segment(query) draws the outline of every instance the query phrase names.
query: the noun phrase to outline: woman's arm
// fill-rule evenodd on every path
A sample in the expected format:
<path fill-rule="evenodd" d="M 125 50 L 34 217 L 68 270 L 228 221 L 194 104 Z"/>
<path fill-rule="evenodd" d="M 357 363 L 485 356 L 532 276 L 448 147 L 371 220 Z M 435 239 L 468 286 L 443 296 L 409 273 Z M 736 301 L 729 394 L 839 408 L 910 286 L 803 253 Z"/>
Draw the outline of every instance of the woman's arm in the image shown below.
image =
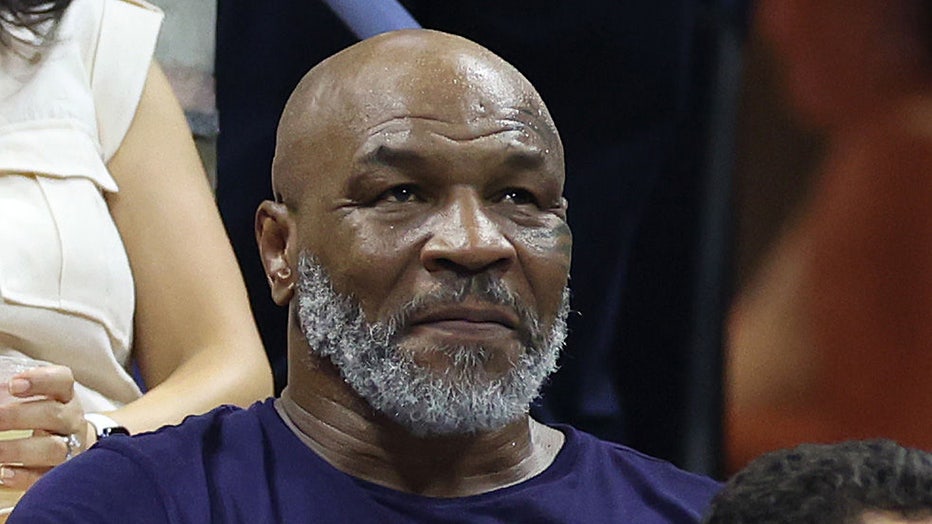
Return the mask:
<path fill-rule="evenodd" d="M 161 69 L 152 64 L 132 125 L 109 167 L 121 190 L 107 196 L 111 212 L 128 253 L 136 287 L 136 306 L 133 351 L 149 390 L 142 398 L 109 414 L 133 433 L 180 421 L 187 414 L 203 412 L 223 403 L 245 405 L 272 394 L 271 371 L 249 308 L 246 290 L 183 113 Z"/>
<path fill-rule="evenodd" d="M 220 404 L 246 405 L 272 394 L 272 374 L 249 308 L 245 289 L 185 119 L 167 81 L 157 65 L 151 66 L 137 111 L 126 137 L 108 165 L 121 190 L 108 196 L 110 211 L 121 234 L 131 264 L 136 290 L 135 330 L 133 348 L 149 390 L 142 398 L 107 414 L 134 433 L 181 421 L 187 415 L 205 412 Z M 72 371 L 64 366 L 50 365 L 27 370 L 0 387 L 7 387 L 14 396 L 43 398 L 0 406 L 0 430 L 33 428 L 33 437 L 0 442 L 0 484 L 7 488 L 25 489 L 53 467 L 85 449 L 96 438 L 74 393 Z"/>

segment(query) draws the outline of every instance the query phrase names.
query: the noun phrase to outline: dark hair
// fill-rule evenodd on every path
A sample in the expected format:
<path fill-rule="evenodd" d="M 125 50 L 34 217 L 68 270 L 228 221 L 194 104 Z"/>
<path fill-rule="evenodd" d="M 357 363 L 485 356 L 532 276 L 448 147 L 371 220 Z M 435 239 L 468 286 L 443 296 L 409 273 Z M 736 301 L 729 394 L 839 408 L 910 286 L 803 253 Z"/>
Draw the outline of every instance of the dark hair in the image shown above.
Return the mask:
<path fill-rule="evenodd" d="M 858 522 L 865 511 L 885 511 L 909 518 L 932 516 L 932 454 L 920 450 L 905 448 L 890 440 L 870 440 L 827 444 L 807 444 L 762 455 L 733 477 L 713 499 L 705 524 L 849 524 Z"/>
<path fill-rule="evenodd" d="M 8 48 L 16 43 L 25 44 L 34 48 L 40 48 L 46 45 L 54 35 L 56 27 L 64 12 L 73 0 L 0 0 L 0 44 Z"/>

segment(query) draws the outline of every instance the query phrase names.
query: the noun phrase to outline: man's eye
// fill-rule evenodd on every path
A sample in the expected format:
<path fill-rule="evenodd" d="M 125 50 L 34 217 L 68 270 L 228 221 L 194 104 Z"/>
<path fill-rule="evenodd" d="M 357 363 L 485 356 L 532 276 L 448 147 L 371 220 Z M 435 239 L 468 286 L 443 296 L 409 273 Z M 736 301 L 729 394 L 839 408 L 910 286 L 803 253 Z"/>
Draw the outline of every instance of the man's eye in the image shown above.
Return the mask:
<path fill-rule="evenodd" d="M 523 189 L 513 188 L 504 191 L 501 196 L 502 201 L 510 202 L 516 205 L 526 205 L 531 204 L 536 205 L 537 201 L 534 195 L 529 191 Z"/>
<path fill-rule="evenodd" d="M 391 188 L 379 195 L 377 201 L 393 203 L 405 203 L 419 199 L 414 185 L 400 185 Z"/>

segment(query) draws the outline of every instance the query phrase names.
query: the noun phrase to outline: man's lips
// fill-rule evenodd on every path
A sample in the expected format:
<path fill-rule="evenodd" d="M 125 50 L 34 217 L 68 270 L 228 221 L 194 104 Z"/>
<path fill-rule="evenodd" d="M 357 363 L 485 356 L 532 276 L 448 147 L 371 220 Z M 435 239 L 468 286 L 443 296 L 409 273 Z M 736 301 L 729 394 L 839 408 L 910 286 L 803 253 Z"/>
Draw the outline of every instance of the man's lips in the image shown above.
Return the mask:
<path fill-rule="evenodd" d="M 516 313 L 506 308 L 491 306 L 452 305 L 432 308 L 414 316 L 408 321 L 411 328 L 426 327 L 456 331 L 465 330 L 470 331 L 477 330 L 500 329 L 504 328 L 510 330 L 516 329 L 520 322 Z"/>

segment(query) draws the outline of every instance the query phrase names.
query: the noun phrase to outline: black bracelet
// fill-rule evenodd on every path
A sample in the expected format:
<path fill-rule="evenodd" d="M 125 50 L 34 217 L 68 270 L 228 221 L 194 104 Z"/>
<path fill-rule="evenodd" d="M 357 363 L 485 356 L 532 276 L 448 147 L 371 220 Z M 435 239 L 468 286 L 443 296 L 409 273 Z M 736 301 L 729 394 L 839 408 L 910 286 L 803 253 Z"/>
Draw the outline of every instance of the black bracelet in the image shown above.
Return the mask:
<path fill-rule="evenodd" d="M 122 435 L 129 436 L 130 434 L 129 430 L 122 426 L 104 427 L 97 435 L 98 439 L 100 439 L 116 435 Z"/>

